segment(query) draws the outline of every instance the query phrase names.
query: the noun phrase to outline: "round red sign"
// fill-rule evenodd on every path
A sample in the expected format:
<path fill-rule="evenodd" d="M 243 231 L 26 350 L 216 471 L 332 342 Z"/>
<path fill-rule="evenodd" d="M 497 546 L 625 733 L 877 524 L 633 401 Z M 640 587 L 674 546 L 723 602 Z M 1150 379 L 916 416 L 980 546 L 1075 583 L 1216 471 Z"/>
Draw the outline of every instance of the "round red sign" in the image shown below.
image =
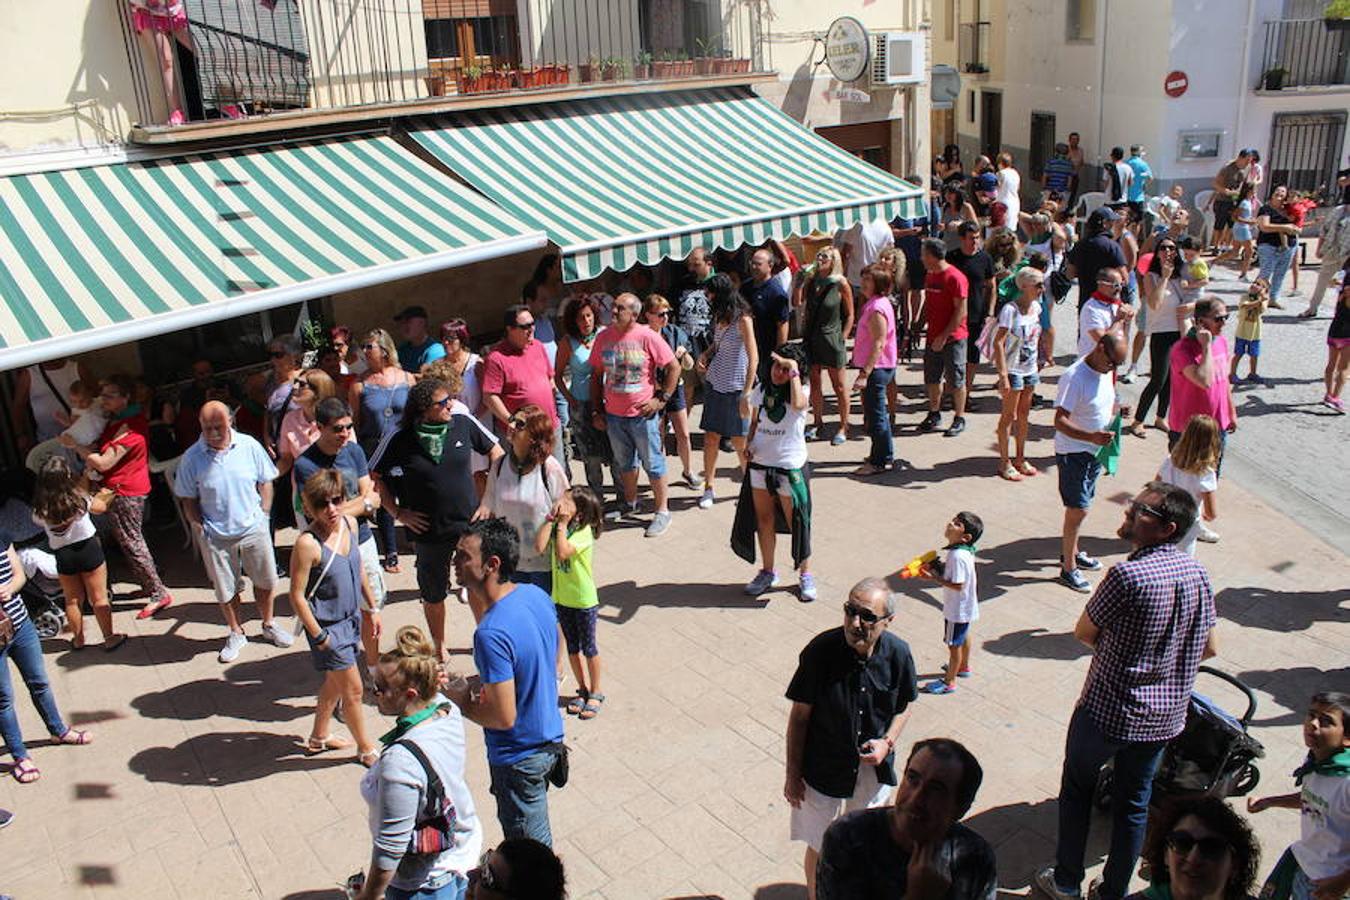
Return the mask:
<path fill-rule="evenodd" d="M 1177 70 L 1167 74 L 1164 81 L 1164 85 L 1165 93 L 1170 97 L 1176 98 L 1181 96 L 1185 93 L 1189 86 L 1188 77 L 1185 72 Z"/>

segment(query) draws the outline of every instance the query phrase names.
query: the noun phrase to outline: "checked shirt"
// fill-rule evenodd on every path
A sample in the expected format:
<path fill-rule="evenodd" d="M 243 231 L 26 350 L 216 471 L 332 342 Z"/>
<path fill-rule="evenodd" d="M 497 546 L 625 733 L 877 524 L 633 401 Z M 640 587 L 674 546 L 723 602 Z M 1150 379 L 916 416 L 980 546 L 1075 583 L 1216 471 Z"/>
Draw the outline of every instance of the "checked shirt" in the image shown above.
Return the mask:
<path fill-rule="evenodd" d="M 1110 569 L 1086 607 L 1087 615 L 1101 631 L 1079 703 L 1106 736 L 1115 741 L 1134 743 L 1168 741 L 1182 731 L 1197 670 L 1216 616 L 1211 585 L 1206 571 L 1196 560 L 1170 543 L 1141 549 Z"/>

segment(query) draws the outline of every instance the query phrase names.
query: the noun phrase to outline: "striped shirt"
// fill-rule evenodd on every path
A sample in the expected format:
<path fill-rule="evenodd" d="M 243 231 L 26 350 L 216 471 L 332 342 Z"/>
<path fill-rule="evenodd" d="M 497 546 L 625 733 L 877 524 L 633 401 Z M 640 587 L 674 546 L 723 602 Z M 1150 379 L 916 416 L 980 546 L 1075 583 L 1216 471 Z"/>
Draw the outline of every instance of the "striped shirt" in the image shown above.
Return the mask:
<path fill-rule="evenodd" d="M 1168 741 L 1182 731 L 1197 670 L 1216 616 L 1211 583 L 1203 566 L 1172 543 L 1140 549 L 1110 569 L 1086 607 L 1087 616 L 1101 630 L 1079 704 L 1109 739 L 1135 743 Z"/>
<path fill-rule="evenodd" d="M 714 329 L 712 358 L 708 367 L 708 383 L 713 389 L 723 393 L 741 392 L 746 386 L 746 373 L 748 362 L 748 354 L 739 325 L 739 318 L 730 324 L 716 323 Z"/>
<path fill-rule="evenodd" d="M 0 604 L 4 611 L 11 621 L 16 630 L 28 617 L 26 608 L 20 594 L 16 591 L 11 595 L 7 596 Z M 0 585 L 8 586 L 13 579 L 15 574 L 11 565 L 10 554 L 11 544 L 6 543 L 3 550 L 0 554 Z"/>

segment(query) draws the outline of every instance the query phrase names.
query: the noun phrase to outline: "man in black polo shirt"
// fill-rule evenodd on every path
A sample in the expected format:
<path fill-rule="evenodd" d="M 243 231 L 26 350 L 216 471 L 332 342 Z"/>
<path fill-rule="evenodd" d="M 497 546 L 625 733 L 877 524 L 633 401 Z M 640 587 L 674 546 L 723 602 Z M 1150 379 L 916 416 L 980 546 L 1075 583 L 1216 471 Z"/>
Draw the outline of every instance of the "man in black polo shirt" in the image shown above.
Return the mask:
<path fill-rule="evenodd" d="M 1067 261 L 1070 275 L 1077 278 L 1079 290 L 1077 305 L 1079 312 L 1096 289 L 1100 273 L 1106 269 L 1117 269 L 1121 283 L 1128 283 L 1128 271 L 1123 251 L 1112 233 L 1111 226 L 1120 216 L 1108 207 L 1101 207 L 1090 215 L 1085 225 L 1083 238 L 1070 251 Z"/>
<path fill-rule="evenodd" d="M 792 807 L 791 838 L 806 842 L 804 867 L 809 898 L 815 898 L 815 876 L 824 831 L 840 813 L 886 805 L 896 783 L 893 748 L 909 715 L 908 706 L 917 696 L 916 672 L 908 644 L 887 630 L 894 615 L 894 598 L 884 579 L 868 578 L 854 586 L 844 606 L 844 626 L 818 634 L 804 649 L 786 694 L 792 705 L 787 729 L 785 797 Z"/>
<path fill-rule="evenodd" d="M 980 226 L 977 222 L 962 222 L 958 229 L 960 245 L 947 253 L 946 261 L 964 274 L 968 282 L 966 372 L 965 386 L 967 393 L 966 410 L 973 409 L 974 376 L 979 360 L 978 341 L 987 318 L 992 314 L 996 293 L 994 282 L 995 269 L 992 257 L 981 247 Z"/>
<path fill-rule="evenodd" d="M 742 285 L 741 291 L 752 312 L 754 334 L 759 355 L 759 380 L 767 383 L 772 362 L 772 353 L 788 339 L 791 305 L 787 292 L 779 278 L 774 277 L 772 251 L 760 247 L 751 254 L 749 268 L 751 279 Z"/>
<path fill-rule="evenodd" d="M 377 484 L 383 507 L 407 528 L 414 543 L 417 581 L 433 643 L 442 660 L 449 658 L 445 648 L 445 618 L 444 601 L 448 593 L 451 555 L 479 505 L 472 469 L 472 453 L 486 455 L 492 467 L 504 453 L 494 438 L 462 405 L 455 402 L 447 383 L 430 377 L 419 381 L 409 392 L 400 429 L 387 433 L 372 456 L 369 467 L 382 477 Z"/>

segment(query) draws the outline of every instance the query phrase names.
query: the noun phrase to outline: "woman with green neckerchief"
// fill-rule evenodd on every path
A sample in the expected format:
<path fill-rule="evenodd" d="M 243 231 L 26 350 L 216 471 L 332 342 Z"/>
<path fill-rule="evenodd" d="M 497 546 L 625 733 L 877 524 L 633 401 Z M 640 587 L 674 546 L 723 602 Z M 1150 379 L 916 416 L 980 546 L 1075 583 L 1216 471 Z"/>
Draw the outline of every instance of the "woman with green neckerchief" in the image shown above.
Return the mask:
<path fill-rule="evenodd" d="M 1141 872 L 1151 883 L 1147 889 L 1129 896 L 1128 900 L 1246 900 L 1250 898 L 1259 864 L 1259 846 L 1246 820 L 1220 798 L 1203 796 L 1181 798 L 1163 806 L 1150 823 L 1148 843 L 1144 851 Z"/>
<path fill-rule="evenodd" d="M 143 523 L 146 500 L 150 492 L 149 454 L 148 450 L 149 428 L 148 420 L 141 406 L 133 402 L 135 382 L 127 375 L 112 375 L 102 382 L 99 397 L 108 424 L 94 445 L 73 448 L 82 459 L 91 478 L 113 494 L 107 508 L 114 536 L 125 555 L 135 580 L 148 599 L 136 618 L 144 619 L 169 606 L 174 600 L 162 581 L 145 540 Z"/>
<path fill-rule="evenodd" d="M 360 792 L 368 806 L 372 846 L 370 866 L 363 880 L 359 876 L 348 883 L 361 885 L 352 895 L 358 900 L 409 900 L 462 900 L 468 887 L 468 873 L 477 863 L 482 841 L 482 830 L 465 776 L 466 744 L 462 713 L 439 690 L 441 670 L 437 648 L 415 626 L 405 626 L 396 633 L 394 649 L 382 654 L 371 684 L 377 707 L 383 715 L 397 717 L 395 727 L 379 739 L 384 749 L 361 781 Z M 431 834 L 435 848 L 429 851 L 420 839 Z M 427 819 L 428 805 L 441 817 Z"/>

